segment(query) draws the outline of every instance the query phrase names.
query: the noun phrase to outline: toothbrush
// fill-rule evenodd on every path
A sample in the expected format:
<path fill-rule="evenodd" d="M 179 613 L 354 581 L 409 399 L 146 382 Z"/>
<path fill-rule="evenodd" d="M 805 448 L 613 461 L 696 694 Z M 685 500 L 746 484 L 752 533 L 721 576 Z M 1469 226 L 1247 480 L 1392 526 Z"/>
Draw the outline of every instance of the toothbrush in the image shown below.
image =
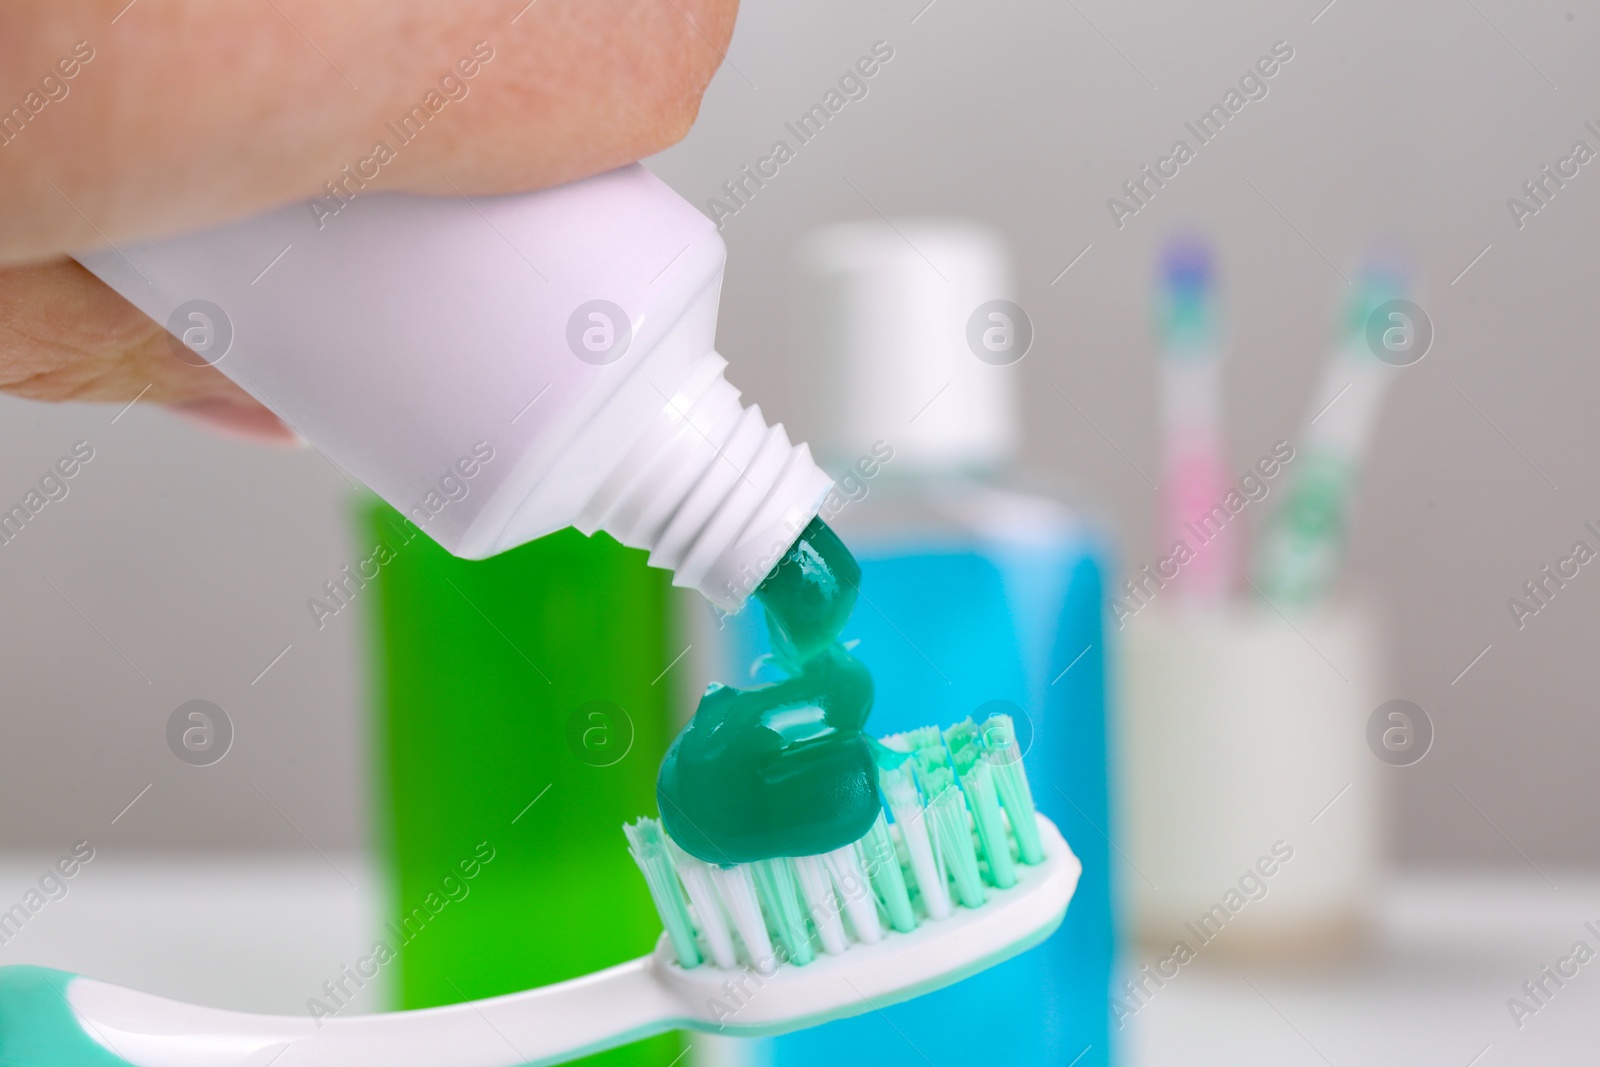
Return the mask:
<path fill-rule="evenodd" d="M 1255 564 L 1258 592 L 1271 603 L 1282 607 L 1305 608 L 1326 598 L 1343 562 L 1355 490 L 1382 403 L 1398 370 L 1377 357 L 1368 338 L 1368 322 L 1381 306 L 1406 294 L 1405 275 L 1398 267 L 1375 260 L 1363 272 L 1347 304 L 1338 342 L 1321 379 L 1294 475 L 1277 510 L 1269 514 L 1260 537 Z"/>
<path fill-rule="evenodd" d="M 449 1067 L 543 1067 L 679 1027 L 741 1037 L 779 1033 L 877 1009 L 940 988 L 1028 949 L 1057 929 L 1075 890 L 1082 867 L 1051 822 L 1034 811 L 1011 722 L 997 715 L 980 726 L 969 721 L 942 732 L 933 727 L 884 740 L 899 765 L 880 772 L 886 812 L 863 840 L 821 856 L 790 858 L 720 868 L 691 859 L 648 818 L 625 829 L 667 929 L 651 954 L 584 977 L 516 994 L 423 1010 L 327 1019 L 247 1014 L 181 1003 L 63 972 L 28 966 L 0 967 L 0 1063 L 10 1067 Z"/>
<path fill-rule="evenodd" d="M 1226 468 L 1220 397 L 1220 346 L 1217 336 L 1215 282 L 1211 248 L 1198 238 L 1172 241 L 1164 251 L 1156 314 L 1162 343 L 1161 378 L 1164 454 L 1159 551 L 1170 552 L 1180 543 L 1192 547 L 1193 557 L 1175 581 L 1183 602 L 1206 606 L 1216 605 L 1231 596 L 1237 565 L 1237 532 L 1227 523 L 1231 516 L 1222 503 L 1232 484 Z"/>

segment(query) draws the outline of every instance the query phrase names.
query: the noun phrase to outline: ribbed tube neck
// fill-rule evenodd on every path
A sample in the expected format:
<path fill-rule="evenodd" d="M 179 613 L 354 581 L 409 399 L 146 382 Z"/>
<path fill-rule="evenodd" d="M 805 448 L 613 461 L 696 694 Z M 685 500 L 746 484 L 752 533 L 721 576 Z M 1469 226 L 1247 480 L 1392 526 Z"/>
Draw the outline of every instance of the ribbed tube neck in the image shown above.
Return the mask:
<path fill-rule="evenodd" d="M 649 564 L 673 571 L 675 585 L 696 589 L 723 611 L 736 612 L 817 513 L 833 480 L 816 465 L 806 444 L 792 444 L 781 425 L 768 426 L 758 406 L 742 407 L 738 391 L 724 379 L 725 360 L 708 352 L 602 484 L 575 525 L 586 534 L 603 529 L 625 545 L 650 551 Z"/>

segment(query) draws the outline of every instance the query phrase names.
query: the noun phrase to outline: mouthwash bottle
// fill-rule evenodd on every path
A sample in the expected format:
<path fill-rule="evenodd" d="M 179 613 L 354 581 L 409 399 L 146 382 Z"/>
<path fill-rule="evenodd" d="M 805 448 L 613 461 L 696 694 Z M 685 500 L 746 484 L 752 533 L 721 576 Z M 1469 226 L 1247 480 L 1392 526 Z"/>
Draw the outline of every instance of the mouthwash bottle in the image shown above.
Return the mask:
<path fill-rule="evenodd" d="M 1095 526 L 1073 508 L 1034 490 L 1010 468 L 1019 422 L 1017 344 L 1026 329 L 1010 304 L 1006 250 L 987 230 L 955 223 L 846 224 L 818 231 L 804 243 L 800 263 L 800 358 L 824 388 L 809 438 L 838 484 L 821 511 L 861 566 L 860 598 L 841 637 L 872 674 L 877 696 L 866 729 L 875 736 L 1004 710 L 1016 719 L 1038 808 L 1057 824 L 1085 868 L 1063 926 L 1044 945 L 940 992 L 746 1048 L 745 1058 L 778 1067 L 855 1063 L 925 1067 L 929 1062 L 1090 1067 L 1110 1063 L 1108 1001 L 1113 955 L 1109 846 L 1103 583 L 1108 551 Z M 759 612 L 717 618 L 713 677 L 777 681 Z"/>
<path fill-rule="evenodd" d="M 664 671 L 682 650 L 669 574 L 646 566 L 643 552 L 569 529 L 528 543 L 484 561 L 454 557 L 388 505 L 373 501 L 362 508 L 363 553 L 378 567 L 360 596 L 371 597 L 372 702 L 381 860 L 391 883 L 378 957 L 399 1009 L 423 1008 L 519 991 L 591 973 L 649 952 L 661 932 L 658 918 L 616 829 L 653 806 L 656 774 L 679 711 L 674 677 Z M 682 1035 L 668 1034 L 583 1059 L 599 1067 L 669 1067 L 683 1055 Z"/>

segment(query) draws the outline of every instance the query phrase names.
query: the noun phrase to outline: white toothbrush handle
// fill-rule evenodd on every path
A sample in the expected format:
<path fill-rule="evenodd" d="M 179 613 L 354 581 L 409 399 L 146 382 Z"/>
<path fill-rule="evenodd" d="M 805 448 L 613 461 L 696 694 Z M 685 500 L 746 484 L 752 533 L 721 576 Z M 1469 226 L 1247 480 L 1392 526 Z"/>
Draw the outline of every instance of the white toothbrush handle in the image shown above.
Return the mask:
<path fill-rule="evenodd" d="M 185 1004 L 83 978 L 72 979 L 66 997 L 87 1034 L 134 1067 L 352 1067 L 367 1064 L 399 1067 L 540 1067 L 665 1031 L 681 1023 L 684 1009 L 657 977 L 651 957 L 644 957 L 577 979 L 516 994 L 423 1010 L 321 1019 L 245 1014 Z M 43 1063 L 15 1067 L 52 1067 Z"/>

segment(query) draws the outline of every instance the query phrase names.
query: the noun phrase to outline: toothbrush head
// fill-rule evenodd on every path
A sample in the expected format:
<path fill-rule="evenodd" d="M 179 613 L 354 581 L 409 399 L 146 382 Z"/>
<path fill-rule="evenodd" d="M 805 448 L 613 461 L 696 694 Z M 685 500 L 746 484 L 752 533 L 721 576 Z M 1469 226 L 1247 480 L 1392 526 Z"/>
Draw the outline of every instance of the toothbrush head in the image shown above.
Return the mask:
<path fill-rule="evenodd" d="M 1214 259 L 1210 243 L 1197 236 L 1188 235 L 1172 239 L 1164 246 L 1161 262 L 1161 274 L 1166 286 L 1175 291 L 1198 294 L 1209 290 L 1213 283 Z"/>
<path fill-rule="evenodd" d="M 652 818 L 624 827 L 666 929 L 650 962 L 658 984 L 674 993 L 682 1026 L 740 1036 L 780 1033 L 876 1009 L 933 991 L 1008 959 L 1045 939 L 1061 924 L 1082 867 L 1052 823 L 1035 812 L 1010 717 L 996 715 L 981 725 L 967 721 L 942 732 L 935 726 L 885 739 L 880 781 L 884 810 L 866 837 L 820 856 L 782 857 L 724 867 L 698 860 L 677 847 Z"/>
<path fill-rule="evenodd" d="M 1363 352 L 1366 346 L 1364 342 L 1369 320 L 1385 303 L 1410 297 L 1411 272 L 1407 258 L 1400 251 L 1381 249 L 1370 254 L 1349 290 L 1344 309 L 1343 330 L 1353 340 L 1352 348 Z"/>
<path fill-rule="evenodd" d="M 1210 243 L 1197 236 L 1183 236 L 1169 241 L 1163 249 L 1160 266 L 1160 283 L 1157 288 L 1157 313 L 1160 329 L 1169 344 L 1187 341 L 1201 343 L 1210 338 L 1214 321 L 1215 269 L 1213 252 Z"/>

